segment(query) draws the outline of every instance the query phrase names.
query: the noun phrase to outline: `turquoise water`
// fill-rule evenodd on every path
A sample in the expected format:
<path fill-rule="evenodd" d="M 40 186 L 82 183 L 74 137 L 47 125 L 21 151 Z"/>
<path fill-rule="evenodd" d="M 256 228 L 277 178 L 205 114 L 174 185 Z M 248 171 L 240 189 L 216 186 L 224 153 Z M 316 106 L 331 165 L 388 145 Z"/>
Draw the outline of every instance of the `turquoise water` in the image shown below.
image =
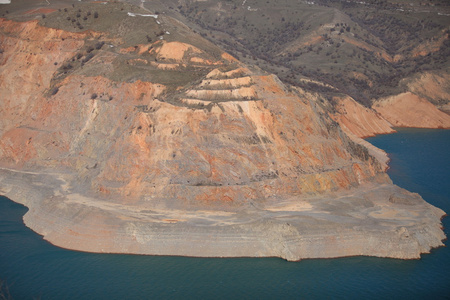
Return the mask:
<path fill-rule="evenodd" d="M 203 259 L 197 258 L 94 254 L 70 251 L 52 246 L 23 225 L 22 218 L 27 209 L 0 196 L 0 279 L 6 282 L 14 299 L 216 299 L 283 299 L 290 298 L 321 299 L 325 298 L 342 299 L 450 299 L 450 249 L 444 247 L 434 250 L 420 260 L 407 261 L 366 257 L 356 257 L 335 259 L 307 260 L 293 263 L 274 258 Z M 386 150 L 392 158 L 389 173 L 395 183 L 412 191 L 418 192 L 431 203 L 450 213 L 450 130 L 402 130 L 398 133 L 371 138 L 370 142 Z M 444 225 L 448 236 L 450 227 L 449 218 L 444 218 Z"/>

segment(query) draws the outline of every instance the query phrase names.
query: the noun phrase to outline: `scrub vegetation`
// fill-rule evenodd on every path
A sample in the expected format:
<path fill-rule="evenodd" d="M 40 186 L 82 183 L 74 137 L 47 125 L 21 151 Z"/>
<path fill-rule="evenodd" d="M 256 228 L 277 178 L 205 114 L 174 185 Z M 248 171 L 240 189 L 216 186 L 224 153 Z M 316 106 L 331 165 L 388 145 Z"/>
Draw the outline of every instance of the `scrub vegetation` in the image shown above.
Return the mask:
<path fill-rule="evenodd" d="M 446 70 L 449 66 L 450 47 L 448 15 L 450 7 L 446 1 L 432 1 L 425 3 L 418 1 L 341 1 L 320 0 L 316 1 L 271 0 L 263 1 L 250 0 L 206 1 L 172 1 L 166 2 L 169 12 L 181 14 L 193 24 L 199 27 L 203 36 L 217 43 L 239 59 L 251 64 L 255 64 L 268 71 L 276 74 L 285 82 L 308 89 L 326 93 L 331 97 L 337 91 L 350 95 L 361 103 L 370 106 L 373 99 L 402 92 L 399 80 L 426 71 Z M 314 84 L 304 79 L 309 78 L 325 84 Z"/>

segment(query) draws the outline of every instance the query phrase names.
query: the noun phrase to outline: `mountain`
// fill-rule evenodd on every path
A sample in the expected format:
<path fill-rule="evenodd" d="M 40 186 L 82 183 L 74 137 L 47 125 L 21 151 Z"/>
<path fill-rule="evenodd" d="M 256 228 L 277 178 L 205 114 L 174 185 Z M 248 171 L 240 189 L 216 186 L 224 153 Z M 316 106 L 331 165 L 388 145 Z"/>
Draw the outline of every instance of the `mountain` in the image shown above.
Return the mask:
<path fill-rule="evenodd" d="M 376 102 L 373 109 L 362 106 L 351 97 L 340 92 L 330 101 L 327 93 L 289 84 L 260 66 L 240 61 L 184 24 L 184 20 L 159 11 L 147 9 L 148 3 L 137 6 L 122 2 L 63 1 L 47 4 L 14 0 L 10 5 L 2 7 L 0 25 L 0 191 L 8 197 L 27 206 L 29 210 L 24 218 L 26 224 L 55 245 L 82 251 L 219 257 L 242 256 L 278 256 L 290 260 L 306 258 L 363 255 L 403 258 L 416 258 L 433 247 L 441 246 L 444 237 L 440 221 L 445 212 L 428 204 L 419 196 L 393 185 L 386 173 L 387 154 L 357 137 L 378 126 L 388 131 L 386 107 L 404 101 L 401 95 Z M 352 134 L 350 129 L 363 113 L 376 119 L 376 123 L 361 124 L 362 134 Z M 420 85 L 411 83 L 415 88 L 413 95 L 423 102 Z M 336 89 L 313 78 L 305 81 L 329 89 Z M 431 112 L 439 111 L 428 102 Z M 346 113 L 350 106 L 355 112 Z"/>

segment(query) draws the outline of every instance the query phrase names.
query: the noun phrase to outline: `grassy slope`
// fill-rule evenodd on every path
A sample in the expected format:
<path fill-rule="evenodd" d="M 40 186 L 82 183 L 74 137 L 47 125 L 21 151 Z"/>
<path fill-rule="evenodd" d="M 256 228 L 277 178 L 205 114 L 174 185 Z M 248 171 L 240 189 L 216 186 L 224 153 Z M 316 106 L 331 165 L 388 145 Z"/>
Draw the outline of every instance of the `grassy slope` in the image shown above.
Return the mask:
<path fill-rule="evenodd" d="M 161 70 L 151 64 L 157 61 L 154 53 L 138 53 L 139 45 L 147 45 L 148 48 L 161 46 L 160 41 L 170 42 L 175 41 L 187 42 L 205 51 L 204 59 L 215 60 L 220 59 L 222 52 L 219 48 L 207 41 L 179 22 L 161 16 L 157 18 L 140 16 L 132 17 L 128 16 L 128 12 L 140 14 L 151 14 L 152 12 L 126 2 L 111 1 L 106 4 L 100 2 L 90 1 L 79 2 L 74 0 L 52 1 L 48 6 L 45 1 L 17 0 L 10 5 L 0 6 L 0 16 L 17 21 L 39 20 L 39 24 L 47 27 L 61 29 L 71 32 L 84 32 L 90 30 L 104 33 L 99 36 L 93 35 L 88 35 L 85 40 L 85 44 L 73 58 L 61 64 L 58 72 L 54 74 L 51 90 L 55 89 L 64 78 L 71 74 L 90 76 L 104 76 L 118 82 L 124 81 L 131 82 L 138 80 L 149 81 L 167 86 L 168 90 L 175 90 L 201 78 L 214 67 L 189 65 L 171 70 Z M 129 64 L 135 59 L 140 59 L 143 63 L 138 66 Z M 131 47 L 135 47 L 136 51 L 122 51 Z M 46 9 L 45 13 L 40 12 L 42 8 Z M 112 63 L 103 63 L 112 59 Z"/>

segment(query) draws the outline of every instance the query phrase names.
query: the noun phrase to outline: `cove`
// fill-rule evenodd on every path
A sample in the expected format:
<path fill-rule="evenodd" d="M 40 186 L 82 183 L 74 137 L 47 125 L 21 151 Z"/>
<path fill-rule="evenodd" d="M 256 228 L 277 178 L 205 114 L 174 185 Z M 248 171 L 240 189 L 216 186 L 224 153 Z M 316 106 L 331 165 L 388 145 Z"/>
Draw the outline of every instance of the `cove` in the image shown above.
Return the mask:
<path fill-rule="evenodd" d="M 354 257 L 335 259 L 305 260 L 298 262 L 288 262 L 275 258 L 242 258 L 224 259 L 97 254 L 70 251 L 53 246 L 22 224 L 22 217 L 27 209 L 1 196 L 0 201 L 0 280 L 8 286 L 13 299 L 152 299 L 156 298 L 189 299 L 228 299 L 233 298 L 248 299 L 301 298 L 313 299 L 326 298 L 348 299 L 353 298 L 367 298 L 371 299 L 390 298 L 403 299 L 450 298 L 450 250 L 446 247 L 433 250 L 431 254 L 423 255 L 421 260 L 401 260 L 364 257 Z M 428 202 L 450 213 L 450 130 L 398 129 L 397 133 L 367 139 L 371 143 L 387 152 L 391 159 L 389 173 L 394 183 L 413 192 L 417 192 Z M 449 218 L 444 218 L 445 234 L 449 236 Z"/>

